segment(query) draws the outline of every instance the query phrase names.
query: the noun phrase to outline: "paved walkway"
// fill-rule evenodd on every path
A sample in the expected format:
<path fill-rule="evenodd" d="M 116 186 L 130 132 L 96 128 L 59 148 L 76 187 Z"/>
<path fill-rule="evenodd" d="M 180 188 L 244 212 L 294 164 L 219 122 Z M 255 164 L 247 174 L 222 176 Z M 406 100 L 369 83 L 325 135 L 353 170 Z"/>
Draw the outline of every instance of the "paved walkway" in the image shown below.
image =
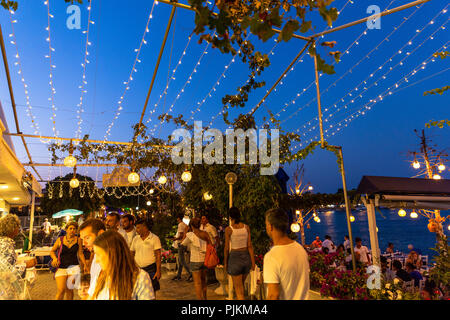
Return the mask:
<path fill-rule="evenodd" d="M 175 273 L 164 271 L 160 281 L 161 289 L 156 294 L 157 300 L 196 300 L 195 290 L 193 282 L 189 282 L 185 280 L 177 281 L 170 280 L 174 277 Z M 37 271 L 37 277 L 29 291 L 32 300 L 53 300 L 56 293 L 56 282 L 53 277 L 53 273 L 44 270 L 42 271 Z M 207 292 L 207 296 L 208 300 L 225 300 L 227 296 L 217 295 L 214 291 L 219 287 L 219 283 L 208 285 Z M 310 291 L 310 300 L 322 300 L 319 294 Z M 76 289 L 74 291 L 74 300 L 80 300 Z M 187 275 L 183 274 L 182 278 L 186 279 Z"/>

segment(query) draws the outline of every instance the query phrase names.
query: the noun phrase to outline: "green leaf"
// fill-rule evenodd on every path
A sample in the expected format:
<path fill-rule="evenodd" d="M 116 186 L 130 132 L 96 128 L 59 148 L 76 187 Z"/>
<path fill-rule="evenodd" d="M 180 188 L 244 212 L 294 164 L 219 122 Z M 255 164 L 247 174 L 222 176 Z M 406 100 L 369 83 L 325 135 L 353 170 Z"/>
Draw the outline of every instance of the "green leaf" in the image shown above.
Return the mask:
<path fill-rule="evenodd" d="M 298 30 L 300 28 L 299 23 L 297 20 L 289 20 L 285 25 L 282 30 L 280 34 L 279 39 L 288 42 L 292 37 L 294 32 Z"/>
<path fill-rule="evenodd" d="M 302 25 L 301 26 L 300 31 L 301 33 L 305 33 L 312 28 L 312 21 L 303 21 Z"/>

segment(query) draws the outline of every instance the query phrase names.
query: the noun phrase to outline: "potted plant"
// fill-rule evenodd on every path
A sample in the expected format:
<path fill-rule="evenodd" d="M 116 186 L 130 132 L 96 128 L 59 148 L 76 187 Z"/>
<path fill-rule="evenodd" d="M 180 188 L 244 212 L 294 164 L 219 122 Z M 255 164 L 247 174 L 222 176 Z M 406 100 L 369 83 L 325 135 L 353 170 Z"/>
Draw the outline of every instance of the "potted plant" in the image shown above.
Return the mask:
<path fill-rule="evenodd" d="M 163 251 L 161 254 L 161 258 L 162 266 L 163 266 L 169 271 L 175 271 L 176 267 L 176 255 L 170 250 L 166 250 L 168 251 Z"/>

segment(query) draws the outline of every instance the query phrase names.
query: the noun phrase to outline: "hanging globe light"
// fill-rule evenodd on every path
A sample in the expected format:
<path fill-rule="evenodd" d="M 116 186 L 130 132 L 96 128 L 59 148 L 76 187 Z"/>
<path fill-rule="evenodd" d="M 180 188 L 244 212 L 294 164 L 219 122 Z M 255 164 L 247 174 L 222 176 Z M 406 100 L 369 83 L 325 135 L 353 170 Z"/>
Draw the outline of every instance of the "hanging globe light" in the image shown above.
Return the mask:
<path fill-rule="evenodd" d="M 132 184 L 135 184 L 139 182 L 140 180 L 139 174 L 135 173 L 137 172 L 133 172 L 128 175 L 128 182 Z"/>
<path fill-rule="evenodd" d="M 416 159 L 412 164 L 413 168 L 418 169 L 420 168 L 420 164 Z"/>
<path fill-rule="evenodd" d="M 418 214 L 417 213 L 413 211 L 412 213 L 411 211 L 410 217 L 414 219 L 417 218 L 418 218 Z"/>
<path fill-rule="evenodd" d="M 299 215 L 301 214 L 300 210 L 296 210 L 296 214 Z"/>
<path fill-rule="evenodd" d="M 167 182 L 167 178 L 163 175 L 159 177 L 158 182 L 163 185 Z"/>
<path fill-rule="evenodd" d="M 147 203 L 147 206 L 149 206 L 151 205 L 151 201 L 147 201 L 146 205 Z"/>
<path fill-rule="evenodd" d="M 192 174 L 188 171 L 184 171 L 186 172 L 183 172 L 181 177 L 182 181 L 187 182 L 191 181 L 192 177 Z"/>
<path fill-rule="evenodd" d="M 292 223 L 291 226 L 291 231 L 295 233 L 298 233 L 300 230 L 300 225 L 296 222 L 294 223 Z"/>
<path fill-rule="evenodd" d="M 310 191 L 312 191 L 314 189 L 313 186 L 309 186 L 308 189 Z"/>
<path fill-rule="evenodd" d="M 80 182 L 79 181 L 77 178 L 73 178 L 73 180 L 72 178 L 70 182 L 70 186 L 71 188 L 75 188 L 79 187 Z"/>
<path fill-rule="evenodd" d="M 438 174 L 434 174 L 436 175 L 433 175 L 433 179 L 436 180 L 440 180 L 441 178 L 442 177 Z"/>
<path fill-rule="evenodd" d="M 353 222 L 355 221 L 355 218 L 352 214 L 350 217 L 350 221 Z"/>
<path fill-rule="evenodd" d="M 319 217 L 316 222 L 319 223 L 321 222 L 321 219 Z"/>
<path fill-rule="evenodd" d="M 300 190 L 298 189 L 295 190 L 295 191 L 298 196 L 300 194 Z"/>
<path fill-rule="evenodd" d="M 446 168 L 444 164 L 440 163 L 438 166 L 438 170 L 441 171 L 445 170 L 445 168 Z"/>
<path fill-rule="evenodd" d="M 405 217 L 406 215 L 406 211 L 402 209 L 401 208 L 398 212 L 398 215 L 401 217 Z"/>
<path fill-rule="evenodd" d="M 449 224 L 448 229 L 450 232 L 450 226 Z"/>
<path fill-rule="evenodd" d="M 64 161 L 64 165 L 67 167 L 74 167 L 76 165 L 77 161 L 75 157 L 70 154 L 70 155 L 65 158 Z"/>
<path fill-rule="evenodd" d="M 319 222 L 320 218 L 318 216 L 314 216 L 314 221 Z"/>
<path fill-rule="evenodd" d="M 153 194 L 154 193 L 154 189 L 150 189 L 150 194 Z"/>

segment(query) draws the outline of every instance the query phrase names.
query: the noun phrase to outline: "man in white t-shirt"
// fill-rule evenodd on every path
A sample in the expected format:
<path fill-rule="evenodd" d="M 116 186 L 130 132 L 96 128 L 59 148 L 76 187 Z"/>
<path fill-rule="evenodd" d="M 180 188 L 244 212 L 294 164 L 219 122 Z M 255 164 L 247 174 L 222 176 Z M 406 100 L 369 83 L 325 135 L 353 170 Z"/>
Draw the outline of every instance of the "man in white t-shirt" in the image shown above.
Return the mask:
<path fill-rule="evenodd" d="M 126 214 L 121 217 L 121 223 L 122 227 L 125 232 L 125 236 L 124 237 L 129 247 L 130 247 L 134 238 L 137 234 L 136 235 L 136 230 L 134 226 L 134 216 L 130 214 Z"/>
<path fill-rule="evenodd" d="M 126 240 L 126 234 L 125 230 L 121 227 L 120 223 L 121 217 L 118 212 L 114 211 L 112 211 L 108 213 L 106 217 L 105 224 L 107 230 L 113 230 L 119 232 Z"/>
<path fill-rule="evenodd" d="M 344 242 L 343 244 L 345 252 L 347 252 L 347 249 L 350 249 L 350 242 L 349 237 L 350 236 L 346 235 L 344 237 Z"/>
<path fill-rule="evenodd" d="M 327 252 L 332 253 L 336 251 L 336 248 L 329 235 L 327 235 L 326 234 L 325 239 L 322 244 L 322 247 L 324 247 L 328 248 L 329 251 Z"/>
<path fill-rule="evenodd" d="M 369 253 L 369 249 L 365 246 L 362 245 L 362 241 L 361 239 L 357 237 L 355 240 L 356 245 L 354 249 L 354 251 L 357 256 L 359 261 L 365 265 L 371 265 L 371 261 Z"/>
<path fill-rule="evenodd" d="M 281 209 L 271 209 L 266 212 L 266 231 L 273 242 L 273 246 L 270 250 L 264 257 L 263 280 L 267 285 L 267 300 L 307 300 L 310 286 L 309 277 L 309 263 L 307 253 L 301 245 L 288 237 L 286 232 L 289 226 L 289 220 L 287 214 Z"/>
<path fill-rule="evenodd" d="M 44 223 L 41 225 L 44 227 L 44 231 L 46 235 L 49 235 L 51 230 L 51 224 L 48 220 L 48 218 L 45 218 Z"/>
<path fill-rule="evenodd" d="M 84 245 L 91 253 L 89 261 L 91 263 L 90 268 L 90 283 L 89 288 L 87 292 L 79 292 L 80 298 L 85 300 L 94 294 L 97 281 L 99 275 L 101 271 L 101 267 L 96 261 L 93 249 L 93 244 L 97 236 L 103 233 L 106 229 L 105 225 L 100 219 L 96 219 L 90 218 L 83 222 L 83 223 L 79 228 L 79 233 Z"/>
<path fill-rule="evenodd" d="M 207 232 L 213 245 L 215 246 L 219 244 L 219 237 L 217 231 L 217 230 L 214 226 L 210 224 L 206 215 L 207 214 L 202 214 L 201 219 L 201 221 L 200 230 L 205 231 Z"/>
<path fill-rule="evenodd" d="M 155 292 L 160 289 L 159 281 L 161 277 L 161 243 L 159 237 L 151 232 L 151 222 L 146 219 L 139 219 L 136 223 L 136 231 L 138 235 L 133 240 L 130 249 L 138 266 L 149 274 L 152 281 L 153 288 Z"/>

